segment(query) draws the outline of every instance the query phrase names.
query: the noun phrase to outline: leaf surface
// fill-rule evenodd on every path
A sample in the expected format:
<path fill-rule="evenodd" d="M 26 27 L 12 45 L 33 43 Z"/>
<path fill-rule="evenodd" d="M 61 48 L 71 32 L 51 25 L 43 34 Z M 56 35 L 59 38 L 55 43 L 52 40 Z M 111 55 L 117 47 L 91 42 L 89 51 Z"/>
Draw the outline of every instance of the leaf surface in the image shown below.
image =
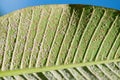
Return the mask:
<path fill-rule="evenodd" d="M 38 78 L 43 79 L 43 77 L 47 79 L 55 80 L 59 78 L 68 80 L 72 78 L 75 79 L 79 79 L 79 76 L 83 80 L 104 79 L 108 80 L 114 78 L 115 80 L 120 78 L 119 72 L 120 66 L 116 63 L 120 61 L 120 15 L 119 11 L 111 9 L 92 6 L 70 5 L 48 5 L 46 6 L 34 7 L 23 9 L 0 18 L 0 69 L 1 67 L 0 76 L 6 79 L 12 78 L 11 79 L 21 78 L 22 80 L 31 78 L 38 79 Z M 14 76 L 19 74 L 26 74 L 20 76 Z M 3 77 L 4 76 L 12 76 L 14 77 Z M 32 73 L 28 75 L 27 73 Z"/>

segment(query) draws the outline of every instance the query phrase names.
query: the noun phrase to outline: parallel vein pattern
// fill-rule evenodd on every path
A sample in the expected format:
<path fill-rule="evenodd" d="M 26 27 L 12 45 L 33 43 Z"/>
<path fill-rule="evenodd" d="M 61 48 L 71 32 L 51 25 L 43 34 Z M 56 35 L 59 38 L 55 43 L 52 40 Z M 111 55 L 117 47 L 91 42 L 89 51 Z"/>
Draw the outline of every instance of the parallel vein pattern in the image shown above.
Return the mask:
<path fill-rule="evenodd" d="M 15 70 L 19 71 L 20 70 L 26 73 L 29 73 L 29 70 L 25 71 L 25 69 L 33 69 L 33 73 L 35 68 L 38 73 L 26 74 L 15 76 L 4 77 L 0 79 L 7 80 L 7 79 L 16 80 L 20 79 L 23 80 L 29 79 L 36 80 L 44 79 L 55 80 L 61 79 L 62 80 L 71 80 L 69 79 L 78 80 L 101 80 L 106 79 L 104 80 L 120 79 L 120 67 L 119 63 L 120 59 L 120 13 L 116 10 L 108 9 L 99 7 L 89 6 L 83 6 L 85 7 L 80 6 L 62 5 L 50 5 L 48 6 L 34 7 L 26 9 L 23 9 L 5 17 L 1 17 L 0 20 L 0 70 L 1 68 L 0 76 L 5 76 L 11 69 L 12 73 L 10 74 L 15 74 L 14 71 Z M 62 69 L 62 70 L 49 71 L 52 69 Z M 44 71 L 48 72 L 39 72 L 39 69 Z M 68 69 L 63 69 L 67 67 L 68 65 Z M 109 65 L 108 62 L 112 62 Z M 78 67 L 80 66 L 86 66 L 84 67 Z"/>

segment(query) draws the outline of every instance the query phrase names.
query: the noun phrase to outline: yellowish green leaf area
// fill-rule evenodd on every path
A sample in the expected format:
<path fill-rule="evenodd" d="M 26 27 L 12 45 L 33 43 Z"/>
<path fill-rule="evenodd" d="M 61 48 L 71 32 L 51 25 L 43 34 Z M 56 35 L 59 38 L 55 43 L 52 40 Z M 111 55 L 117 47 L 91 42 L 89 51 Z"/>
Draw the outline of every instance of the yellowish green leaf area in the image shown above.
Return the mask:
<path fill-rule="evenodd" d="M 46 80 L 83 80 L 119 80 L 120 78 L 120 21 L 120 12 L 116 10 L 105 8 L 93 6 L 70 5 L 47 5 L 43 6 L 32 7 L 28 8 L 17 11 L 2 17 L 0 17 L 0 70 L 1 68 L 0 75 L 0 79 L 4 80 L 27 80 L 25 79 L 31 80 L 41 80 L 39 79 Z M 13 76 L 11 77 L 5 77 L 3 76 Z M 16 75 L 22 75 L 20 76 L 14 76 Z"/>

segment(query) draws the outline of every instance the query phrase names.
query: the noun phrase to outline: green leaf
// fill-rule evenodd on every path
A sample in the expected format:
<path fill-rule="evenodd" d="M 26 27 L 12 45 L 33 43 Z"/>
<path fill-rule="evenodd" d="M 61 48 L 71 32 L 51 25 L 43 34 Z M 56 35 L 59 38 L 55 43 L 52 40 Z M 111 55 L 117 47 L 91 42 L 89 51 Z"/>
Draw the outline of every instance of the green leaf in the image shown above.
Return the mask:
<path fill-rule="evenodd" d="M 23 9 L 0 18 L 0 69 L 1 67 L 0 75 L 1 79 L 34 79 L 51 79 L 49 80 L 63 79 L 67 80 L 71 79 L 76 80 L 74 79 L 89 80 L 93 80 L 104 79 L 106 80 L 113 79 L 115 80 L 120 79 L 120 67 L 118 63 L 120 62 L 120 25 L 120 15 L 119 11 L 111 9 L 99 7 L 92 6 L 70 5 L 45 5 L 47 6 L 30 7 L 32 8 Z M 10 77 L 3 77 L 8 76 Z"/>

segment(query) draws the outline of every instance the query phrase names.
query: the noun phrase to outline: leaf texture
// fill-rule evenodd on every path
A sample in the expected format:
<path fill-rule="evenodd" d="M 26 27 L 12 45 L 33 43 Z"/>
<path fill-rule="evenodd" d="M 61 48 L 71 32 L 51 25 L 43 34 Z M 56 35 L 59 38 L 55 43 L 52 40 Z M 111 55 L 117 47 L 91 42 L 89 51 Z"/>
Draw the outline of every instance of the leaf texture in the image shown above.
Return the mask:
<path fill-rule="evenodd" d="M 73 79 L 74 80 L 112 80 L 112 79 L 116 80 L 120 80 L 120 66 L 119 64 L 120 58 L 120 15 L 119 11 L 111 9 L 93 6 L 69 5 L 48 5 L 46 6 L 34 7 L 23 9 L 0 18 L 0 66 L 1 70 L 0 73 L 1 79 L 10 79 L 27 80 L 25 79 L 32 80 L 38 80 L 43 79 L 56 80 L 60 79 L 67 80 Z M 32 74 L 26 74 L 30 72 Z M 13 76 L 19 74 L 19 76 Z M 8 77 L 2 77 L 4 76 L 10 76 Z"/>

